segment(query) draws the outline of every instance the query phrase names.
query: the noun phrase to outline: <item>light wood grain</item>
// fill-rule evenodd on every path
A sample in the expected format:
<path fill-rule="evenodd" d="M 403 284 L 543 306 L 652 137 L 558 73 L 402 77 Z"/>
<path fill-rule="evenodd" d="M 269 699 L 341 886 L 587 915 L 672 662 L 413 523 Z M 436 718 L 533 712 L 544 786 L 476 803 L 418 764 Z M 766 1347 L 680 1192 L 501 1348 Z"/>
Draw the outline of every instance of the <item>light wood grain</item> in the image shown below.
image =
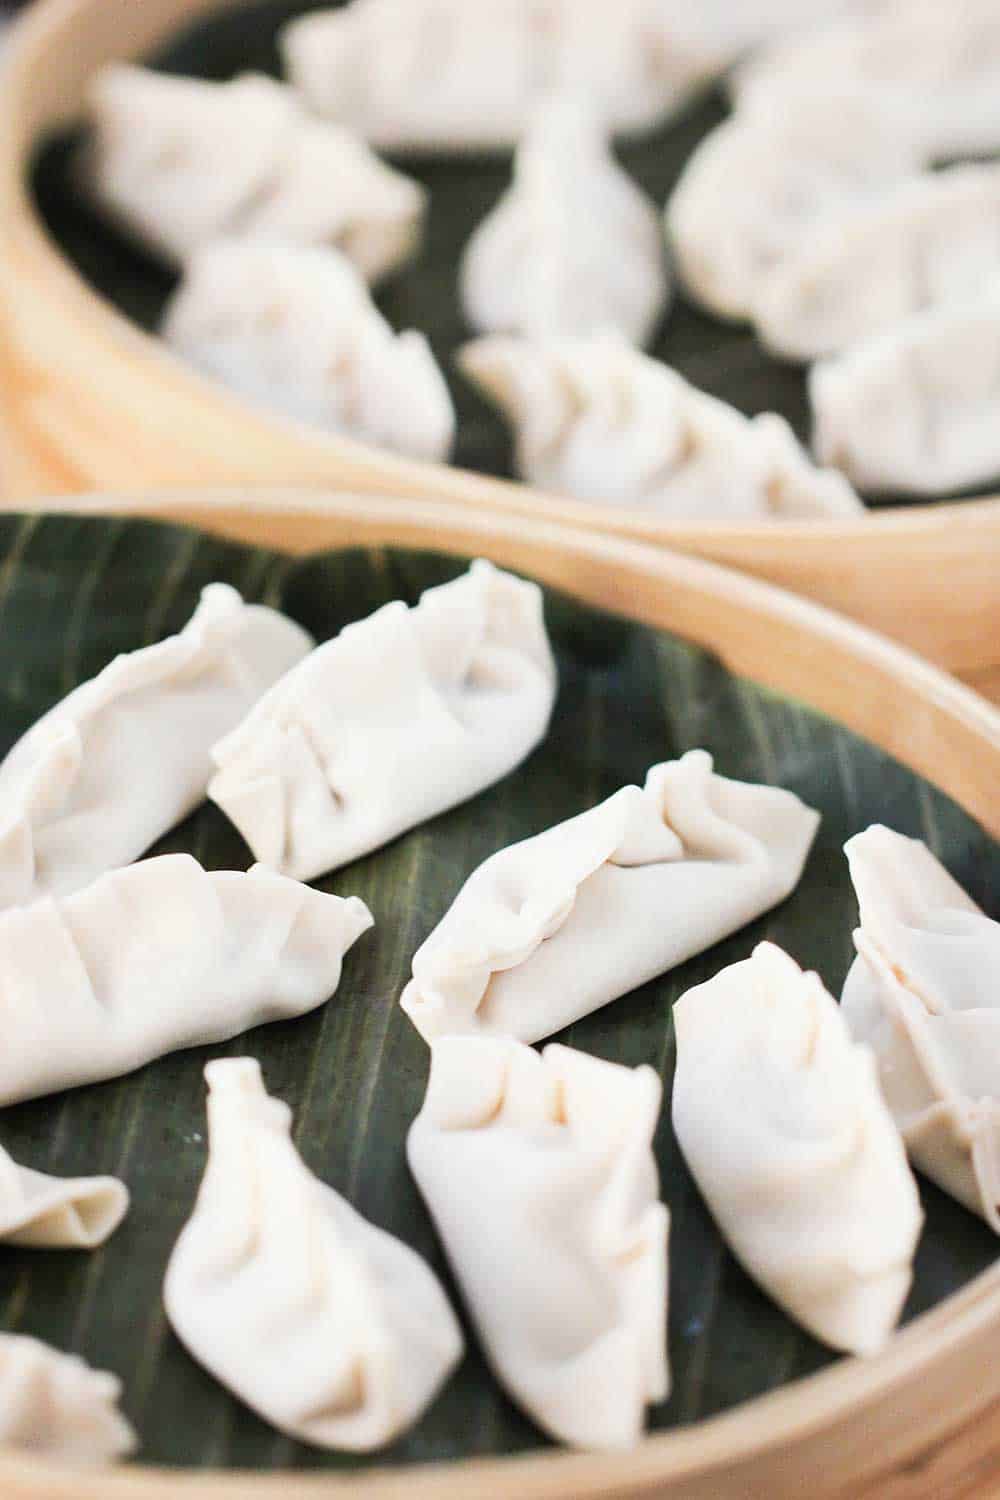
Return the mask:
<path fill-rule="evenodd" d="M 355 1494 L 391 1500 L 634 1500 L 661 1495 L 676 1500 L 790 1500 L 807 1494 L 817 1500 L 849 1495 L 909 1500 L 995 1495 L 1000 1452 L 1000 1265 L 898 1333 L 882 1356 L 845 1361 L 761 1399 L 689 1428 L 651 1437 L 634 1453 L 616 1456 L 559 1454 L 352 1476 L 212 1475 L 133 1468 L 101 1475 L 70 1475 L 14 1456 L 0 1460 L 0 1493 L 8 1500 L 148 1500 L 179 1495 L 218 1500 L 281 1500 L 288 1495 Z M 284 492 L 269 495 L 167 493 L 143 497 L 85 498 L 66 503 L 76 513 L 124 513 L 185 519 L 215 533 L 303 555 L 335 546 L 385 542 L 487 556 L 565 589 L 592 604 L 677 633 L 718 653 L 728 666 L 834 717 L 917 770 L 1000 837 L 1000 712 L 966 688 L 896 645 L 792 595 L 710 564 L 616 538 L 438 503 L 413 504 L 404 511 L 390 499 Z"/>
<path fill-rule="evenodd" d="M 982 674 L 1000 667 L 1000 499 L 898 510 L 853 520 L 733 525 L 668 521 L 649 514 L 549 497 L 527 487 L 439 466 L 414 463 L 258 413 L 185 367 L 91 291 L 45 235 L 25 188 L 25 167 L 41 134 L 74 115 L 87 79 L 102 61 L 141 56 L 179 25 L 235 0 L 36 0 L 7 54 L 0 96 L 0 472 L 11 504 L 55 494 L 163 485 L 264 487 L 286 484 L 392 495 L 404 512 L 412 499 L 448 499 L 476 511 L 499 511 L 666 545 L 742 568 L 846 612 L 957 672 Z"/>

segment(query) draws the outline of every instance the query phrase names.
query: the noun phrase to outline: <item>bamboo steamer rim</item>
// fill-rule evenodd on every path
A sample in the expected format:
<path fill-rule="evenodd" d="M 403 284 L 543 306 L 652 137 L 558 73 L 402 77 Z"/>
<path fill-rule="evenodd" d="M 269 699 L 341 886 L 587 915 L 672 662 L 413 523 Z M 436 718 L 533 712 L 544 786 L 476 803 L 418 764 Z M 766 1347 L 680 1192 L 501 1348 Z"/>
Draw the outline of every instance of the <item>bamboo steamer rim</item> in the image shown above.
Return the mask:
<path fill-rule="evenodd" d="M 74 117 L 88 77 L 106 60 L 141 57 L 185 24 L 234 7 L 241 0 L 36 0 L 15 25 L 0 67 L 0 472 L 14 498 L 154 484 L 279 486 L 283 483 L 461 502 L 471 510 L 500 511 L 667 545 L 736 566 L 834 605 L 964 675 L 1000 673 L 1000 497 L 895 508 L 852 519 L 726 521 L 671 520 L 645 512 L 546 495 L 529 486 L 399 457 L 259 411 L 191 369 L 92 290 L 49 237 L 29 194 L 25 173 L 40 136 Z"/>
<path fill-rule="evenodd" d="M 925 1483 L 906 1480 L 905 1496 L 940 1496 L 944 1480 L 967 1461 L 970 1418 L 1000 1398 L 1000 1367 L 992 1356 L 1000 1330 L 1000 1269 L 996 1264 L 897 1333 L 881 1355 L 849 1359 L 691 1427 L 651 1435 L 634 1451 L 618 1455 L 557 1452 L 335 1475 L 293 1471 L 260 1473 L 154 1469 L 140 1465 L 92 1474 L 68 1471 L 18 1456 L 0 1457 L 0 1493 L 12 1500 L 141 1500 L 184 1494 L 212 1500 L 283 1500 L 290 1487 L 305 1496 L 352 1491 L 379 1500 L 509 1500 L 633 1500 L 661 1494 L 690 1500 L 842 1494 L 846 1477 L 856 1495 L 882 1495 L 886 1474 L 910 1474 L 916 1453 L 934 1450 Z M 730 668 L 797 697 L 842 722 L 919 771 L 1000 837 L 1000 810 L 994 794 L 1000 772 L 1000 710 L 900 647 L 805 600 L 707 562 L 616 538 L 433 501 L 402 510 L 393 498 L 285 492 L 247 496 L 243 491 L 90 497 L 55 502 L 63 514 L 143 517 L 195 525 L 210 533 L 302 556 L 336 547 L 398 545 L 469 555 L 479 553 L 573 593 L 586 602 L 683 635 L 719 654 Z M 1000 1448 L 999 1417 L 978 1430 L 990 1453 Z"/>

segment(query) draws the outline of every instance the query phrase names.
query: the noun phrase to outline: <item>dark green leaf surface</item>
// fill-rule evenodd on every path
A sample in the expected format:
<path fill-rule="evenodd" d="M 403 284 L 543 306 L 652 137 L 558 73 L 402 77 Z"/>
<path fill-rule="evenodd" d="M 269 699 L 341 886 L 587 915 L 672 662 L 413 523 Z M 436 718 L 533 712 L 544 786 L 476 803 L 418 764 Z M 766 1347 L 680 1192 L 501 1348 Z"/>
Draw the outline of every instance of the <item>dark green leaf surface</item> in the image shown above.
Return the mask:
<path fill-rule="evenodd" d="M 192 1204 L 205 1160 L 202 1066 L 210 1056 L 248 1052 L 260 1058 L 268 1086 L 296 1111 L 296 1139 L 308 1164 L 374 1222 L 405 1239 L 445 1274 L 434 1236 L 404 1162 L 404 1134 L 421 1101 L 427 1065 L 426 1046 L 396 1005 L 414 951 L 443 913 L 467 874 L 492 851 L 591 805 L 661 760 L 703 744 L 726 775 L 786 785 L 823 811 L 823 825 L 800 888 L 783 907 L 690 963 L 571 1027 L 561 1039 L 606 1058 L 658 1068 L 668 1097 L 674 1064 L 671 1001 L 767 936 L 782 944 L 838 993 L 850 959 L 855 910 L 841 844 L 875 819 L 927 840 L 979 902 L 996 912 L 1000 852 L 955 805 L 876 750 L 805 708 L 732 677 L 712 656 L 667 635 L 601 616 L 550 593 L 546 609 L 559 660 L 561 690 L 549 739 L 522 768 L 500 785 L 321 883 L 323 888 L 364 898 L 378 924 L 348 955 L 338 995 L 310 1017 L 262 1029 L 225 1046 L 176 1054 L 122 1079 L 2 1111 L 0 1141 L 19 1161 L 60 1174 L 119 1172 L 134 1194 L 131 1214 L 107 1246 L 94 1254 L 0 1250 L 0 1327 L 34 1333 L 123 1376 L 126 1408 L 141 1432 L 145 1459 L 172 1464 L 345 1466 L 375 1462 L 312 1452 L 272 1432 L 191 1362 L 165 1325 L 160 1296 L 164 1265 Z M 183 626 L 204 584 L 218 578 L 291 613 L 322 639 L 394 596 L 414 602 L 424 587 L 455 575 L 464 565 L 425 554 L 354 551 L 301 563 L 139 521 L 0 518 L 0 754 L 56 699 L 120 651 L 137 648 Z M 672 1208 L 670 1342 L 675 1394 L 652 1415 L 655 1428 L 689 1423 L 819 1367 L 831 1358 L 761 1295 L 725 1251 L 685 1170 L 665 1110 L 655 1142 L 664 1195 Z M 498 1392 L 472 1339 L 460 1371 L 416 1430 L 388 1452 L 390 1463 L 531 1449 L 544 1441 Z M 922 1185 L 928 1218 L 907 1317 L 932 1305 L 992 1262 L 996 1243 L 986 1227 L 933 1188 Z M 248 851 L 218 810 L 206 805 L 157 848 L 190 851 L 212 868 L 246 868 Z"/>

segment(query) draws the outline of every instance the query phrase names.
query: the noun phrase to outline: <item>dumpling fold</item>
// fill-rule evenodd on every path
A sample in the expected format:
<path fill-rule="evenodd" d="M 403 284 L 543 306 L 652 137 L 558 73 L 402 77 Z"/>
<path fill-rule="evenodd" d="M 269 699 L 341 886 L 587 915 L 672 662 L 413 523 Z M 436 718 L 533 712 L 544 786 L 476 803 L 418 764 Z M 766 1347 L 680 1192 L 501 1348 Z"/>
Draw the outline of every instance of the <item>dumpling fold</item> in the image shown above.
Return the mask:
<path fill-rule="evenodd" d="M 55 1349 L 31 1337 L 0 1332 L 0 1447 L 33 1452 L 72 1465 L 100 1465 L 126 1456 L 138 1446 L 135 1432 L 117 1407 L 122 1383 L 112 1374 L 91 1369 L 82 1359 Z"/>
<path fill-rule="evenodd" d="M 474 795 L 512 771 L 545 736 L 557 689 L 556 669 L 545 630 L 541 589 L 479 560 L 460 579 L 425 591 L 415 608 L 396 600 L 344 629 L 291 672 L 213 752 L 218 769 L 209 794 L 237 825 L 261 863 L 308 880 L 378 847 L 408 829 Z"/>
<path fill-rule="evenodd" d="M 211 584 L 187 626 L 175 637 L 114 659 L 96 678 L 81 685 L 33 726 L 0 763 L 0 907 L 78 891 L 102 872 L 135 860 L 204 799 L 211 773 L 210 747 L 237 724 L 266 689 L 307 654 L 313 642 L 306 632 L 275 610 L 244 603 L 235 589 L 223 584 Z"/>
<path fill-rule="evenodd" d="M 128 1209 L 129 1195 L 125 1185 L 114 1177 L 59 1178 L 19 1165 L 0 1147 L 0 1241 L 17 1246 L 39 1248 L 93 1248 L 103 1243 L 117 1228 Z"/>
<path fill-rule="evenodd" d="M 876 824 L 845 845 L 860 909 L 860 926 L 854 937 L 858 953 L 845 984 L 841 1007 L 852 1034 L 872 1048 L 878 1061 L 883 1090 L 914 1164 L 1000 1234 L 1000 924 L 983 913 L 923 843 Z"/>
<path fill-rule="evenodd" d="M 725 1239 L 746 1270 L 783 1309 L 816 1337 L 834 1348 L 861 1354 L 876 1353 L 896 1325 L 912 1279 L 912 1262 L 923 1219 L 916 1187 L 900 1138 L 882 1095 L 872 1050 L 853 1042 L 842 1014 L 816 974 L 806 973 L 777 946 L 763 942 L 746 961 L 729 966 L 710 981 L 688 991 L 673 1007 L 677 1055 L 673 1092 L 673 1127 L 688 1165 Z"/>
<path fill-rule="evenodd" d="M 195 1207 L 170 1257 L 163 1296 L 171 1325 L 192 1356 L 264 1418 L 288 1434 L 321 1447 L 362 1451 L 385 1445 L 416 1421 L 461 1358 L 464 1342 L 447 1298 L 431 1270 L 410 1247 L 364 1220 L 340 1195 L 309 1172 L 292 1143 L 290 1108 L 266 1094 L 258 1063 L 249 1057 L 210 1062 L 205 1071 L 209 1087 L 209 1158 Z"/>
<path fill-rule="evenodd" d="M 731 781 L 714 773 L 711 755 L 699 749 L 649 770 L 644 787 L 627 786 L 594 808 L 490 857 L 469 877 L 447 913 L 416 954 L 400 1004 L 428 1042 L 447 1034 L 487 1032 L 534 1043 L 702 951 L 783 900 L 798 883 L 820 816 L 785 789 Z"/>
<path fill-rule="evenodd" d="M 425 1102 L 408 1135 L 408 1157 L 489 1360 L 505 1390 L 545 1431 L 561 1442 L 587 1448 L 624 1448 L 639 1442 L 647 1405 L 665 1399 L 670 1388 L 666 1346 L 668 1211 L 661 1202 L 651 1143 L 660 1110 L 661 1082 L 650 1066 L 631 1069 L 552 1044 L 541 1055 L 512 1040 L 450 1036 L 435 1044 Z"/>
<path fill-rule="evenodd" d="M 265 870 L 207 872 L 188 854 L 158 857 L 103 876 L 82 891 L 62 900 L 48 899 L 0 915 L 0 1005 L 4 1045 L 0 1055 L 0 1105 L 120 1075 L 172 1050 L 225 1040 L 261 1023 L 300 1015 L 324 1002 L 338 987 L 343 954 L 373 922 L 362 900 L 327 895 Z"/>

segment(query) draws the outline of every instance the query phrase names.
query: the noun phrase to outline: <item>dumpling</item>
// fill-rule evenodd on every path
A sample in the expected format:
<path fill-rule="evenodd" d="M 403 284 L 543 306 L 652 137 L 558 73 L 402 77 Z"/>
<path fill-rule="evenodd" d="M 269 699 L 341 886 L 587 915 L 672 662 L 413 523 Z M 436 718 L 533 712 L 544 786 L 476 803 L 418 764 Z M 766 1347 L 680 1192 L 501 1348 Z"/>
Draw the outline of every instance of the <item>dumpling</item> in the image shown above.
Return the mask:
<path fill-rule="evenodd" d="M 65 1463 L 94 1466 L 127 1456 L 137 1447 L 136 1435 L 117 1405 L 122 1383 L 113 1374 L 92 1370 L 83 1360 L 55 1349 L 31 1337 L 0 1332 L 0 1447 L 18 1450 L 28 1450 Z"/>
<path fill-rule="evenodd" d="M 782 99 L 779 107 L 770 108 L 766 97 L 752 109 L 743 109 L 710 132 L 693 151 L 667 204 L 666 221 L 673 257 L 686 289 L 720 317 L 752 320 L 764 284 L 777 268 L 793 259 L 797 249 L 819 223 L 835 221 L 860 203 L 870 200 L 920 166 L 920 156 L 893 132 L 877 102 L 848 93 L 840 82 L 834 87 Z"/>
<path fill-rule="evenodd" d="M 342 128 L 308 118 L 292 90 L 263 76 L 247 74 L 225 84 L 171 76 L 128 65 L 110 65 L 99 71 L 86 101 L 93 132 L 85 163 L 87 186 L 100 204 L 168 262 L 181 263 L 219 236 L 297 245 L 328 245 L 342 250 L 368 280 L 375 281 L 410 258 L 419 246 L 426 203 L 422 187 L 380 161 L 364 143 Z"/>
<path fill-rule="evenodd" d="M 43 1248 L 93 1248 L 103 1243 L 119 1225 L 128 1209 L 129 1195 L 123 1183 L 110 1176 L 72 1179 L 58 1178 L 19 1165 L 0 1147 L 0 1241 L 17 1246 Z"/>
<path fill-rule="evenodd" d="M 683 1155 L 724 1237 L 746 1270 L 785 1311 L 819 1339 L 837 1349 L 868 1355 L 881 1348 L 898 1321 L 912 1278 L 912 1263 L 923 1219 L 917 1190 L 897 1131 L 880 1092 L 874 1059 L 869 1047 L 854 1045 L 836 1004 L 815 973 L 805 973 L 779 947 L 762 942 L 748 960 L 726 967 L 713 980 L 689 990 L 673 1007 L 677 1055 L 673 1092 L 673 1125 Z"/>
<path fill-rule="evenodd" d="M 771 350 L 790 358 L 811 359 L 838 351 L 930 306 L 980 292 L 995 276 L 1000 254 L 1000 165 L 978 165 L 918 174 L 894 187 L 882 197 L 816 229 L 791 258 L 779 265 L 763 286 L 755 308 L 755 321 L 760 338 Z"/>
<path fill-rule="evenodd" d="M 464 1341 L 447 1298 L 429 1267 L 406 1245 L 363 1219 L 340 1195 L 309 1172 L 292 1143 L 290 1108 L 266 1093 L 258 1063 L 250 1057 L 214 1061 L 204 1069 L 208 1084 L 209 1158 L 195 1207 L 170 1257 L 163 1289 L 169 1323 L 192 1355 L 263 1418 L 290 1435 L 325 1448 L 368 1450 L 387 1444 L 417 1420 L 462 1357 Z"/>
<path fill-rule="evenodd" d="M 615 161 L 599 120 L 584 101 L 562 95 L 543 106 L 516 152 L 512 185 L 475 231 L 464 251 L 460 267 L 460 296 L 467 321 L 476 329 L 539 336 L 571 336 L 613 330 L 640 346 L 650 338 L 666 306 L 668 288 L 659 218 L 654 205 Z"/>
<path fill-rule="evenodd" d="M 344 629 L 291 672 L 212 753 L 219 769 L 209 794 L 239 828 L 259 861 L 288 875 L 307 880 L 354 859 L 479 792 L 513 770 L 545 736 L 557 688 L 556 670 L 546 632 L 540 588 L 479 561 L 453 582 L 426 591 L 412 610 L 398 600 Z"/>
<path fill-rule="evenodd" d="M 329 896 L 264 870 L 207 872 L 190 856 L 179 854 L 152 859 L 102 876 L 89 887 L 63 900 L 48 899 L 0 914 L 0 971 L 4 974 L 3 1003 L 4 1048 L 0 1049 L 0 1105 L 120 1075 L 169 1051 L 228 1039 L 259 1024 L 300 1015 L 325 1001 L 338 988 L 343 954 L 373 922 L 361 899 Z"/>
<path fill-rule="evenodd" d="M 506 415 L 515 428 L 517 469 L 524 478 L 547 490 L 582 500 L 651 510 L 669 517 L 739 520 L 854 515 L 863 507 L 843 475 L 814 467 L 782 417 L 768 413 L 749 420 L 734 408 L 687 383 L 677 372 L 612 337 L 598 335 L 588 339 L 535 341 L 493 336 L 474 341 L 460 350 L 459 367 Z"/>
<path fill-rule="evenodd" d="M 538 1041 L 704 950 L 782 901 L 798 883 L 820 816 L 785 789 L 731 781 L 713 773 L 711 755 L 697 750 L 649 770 L 644 787 L 627 786 L 594 808 L 490 857 L 470 876 L 447 913 L 416 954 L 401 1005 L 428 1042 L 443 1035 L 476 1032 Z"/>
<path fill-rule="evenodd" d="M 666 1399 L 669 1391 L 666 1337 L 669 1213 L 659 1199 L 658 1175 L 651 1145 L 659 1114 L 662 1085 L 652 1067 L 627 1068 L 552 1044 L 541 1054 L 508 1039 L 448 1037 L 434 1045 L 426 1100 L 408 1135 L 408 1157 L 491 1365 L 508 1394 L 555 1440 L 586 1448 L 624 1448 L 641 1439 L 646 1405 Z"/>
<path fill-rule="evenodd" d="M 764 99 L 776 103 L 785 92 L 813 92 L 818 99 L 829 95 L 831 80 L 849 80 L 881 105 L 890 128 L 907 139 L 924 158 L 940 160 L 1000 151 L 1000 14 L 994 0 L 903 0 L 873 9 L 871 15 L 846 17 L 822 29 L 784 40 L 747 61 L 736 73 L 734 92 L 741 106 Z"/>
<path fill-rule="evenodd" d="M 920 1170 L 1000 1233 L 1000 923 L 984 915 L 924 844 L 877 825 L 850 840 L 845 847 L 860 908 L 860 929 L 854 934 L 858 955 L 849 973 L 842 998 L 842 1010 L 854 1036 L 872 1047 L 878 1060 L 883 1090 L 911 1157 Z"/>
<path fill-rule="evenodd" d="M 556 89 L 568 87 L 583 92 L 611 131 L 646 130 L 677 110 L 726 60 L 689 25 L 680 24 L 675 0 L 619 0 L 612 10 L 601 0 L 492 0 L 488 7 L 461 0 L 354 0 L 344 7 L 308 15 L 291 23 L 281 36 L 288 76 L 314 110 L 344 122 L 380 148 L 407 151 L 464 151 L 509 147 L 520 138 L 538 104 Z"/>
<path fill-rule="evenodd" d="M 864 488 L 931 494 L 985 484 L 1000 476 L 1000 284 L 995 280 L 989 291 L 917 314 L 882 333 L 812 367 L 809 378 L 814 450 L 821 462 L 834 464 Z"/>
<path fill-rule="evenodd" d="M 365 285 L 347 259 L 332 250 L 218 241 L 189 260 L 181 286 L 167 306 L 161 332 L 174 351 L 242 396 L 277 413 L 416 458 L 437 461 L 448 457 L 456 420 L 446 385 L 424 336 L 411 330 L 397 335 L 370 300 Z"/>
<path fill-rule="evenodd" d="M 17 742 L 0 766 L 0 906 L 71 894 L 105 871 L 133 861 L 204 799 L 211 773 L 210 746 L 235 727 L 262 694 L 308 652 L 313 642 L 306 632 L 275 610 L 245 603 L 228 584 L 207 587 L 191 620 L 177 636 L 114 659 L 97 677 L 81 685 L 43 717 Z"/>

